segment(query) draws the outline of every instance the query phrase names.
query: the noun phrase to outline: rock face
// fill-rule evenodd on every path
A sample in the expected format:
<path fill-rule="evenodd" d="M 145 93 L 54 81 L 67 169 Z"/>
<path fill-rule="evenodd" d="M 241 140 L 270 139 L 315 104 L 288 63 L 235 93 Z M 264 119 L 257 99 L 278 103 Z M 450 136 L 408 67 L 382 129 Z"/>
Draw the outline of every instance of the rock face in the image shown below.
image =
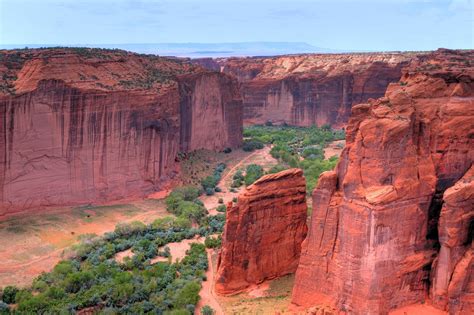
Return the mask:
<path fill-rule="evenodd" d="M 432 299 L 437 306 L 454 314 L 466 314 L 474 312 L 474 249 L 472 241 L 474 234 L 474 166 L 471 166 L 470 170 L 453 186 L 445 191 L 443 197 L 444 202 L 441 211 L 438 230 L 441 247 L 438 257 L 433 265 L 434 271 L 433 284 L 431 290 Z"/>
<path fill-rule="evenodd" d="M 239 96 L 238 86 L 230 76 L 220 74 L 216 72 L 203 74 L 199 73 L 179 77 L 180 108 L 181 128 L 181 151 L 186 152 L 202 148 L 217 150 L 221 150 L 226 147 L 236 147 L 240 145 L 242 141 L 242 102 Z"/>
<path fill-rule="evenodd" d="M 401 69 L 416 55 L 407 53 L 380 53 L 376 54 L 318 54 L 257 58 L 233 58 L 216 60 L 221 66 L 223 72 L 233 75 L 240 81 L 244 107 L 244 123 L 248 125 L 255 124 L 262 124 L 268 121 L 278 124 L 285 123 L 298 126 L 322 125 L 329 124 L 335 127 L 343 127 L 348 122 L 352 105 L 367 101 L 370 98 L 377 98 L 383 96 L 389 83 L 398 81 L 401 76 Z"/>
<path fill-rule="evenodd" d="M 240 145 L 242 130 L 242 118 L 241 103 L 235 80 L 224 74 L 207 71 L 179 60 L 134 54 L 125 52 L 90 49 L 45 49 L 44 50 L 1 51 L 0 71 L 2 79 L 0 85 L 0 215 L 14 211 L 43 206 L 97 202 L 120 198 L 145 195 L 162 187 L 174 177 L 179 169 L 175 159 L 179 151 L 187 151 L 201 148 L 219 150 Z"/>
<path fill-rule="evenodd" d="M 225 227 L 223 235 L 222 248 L 219 256 L 215 288 L 216 292 L 220 294 L 230 294 L 237 293 L 254 284 L 295 272 L 300 257 L 301 243 L 305 237 L 307 230 L 306 221 L 307 211 L 305 187 L 305 180 L 300 169 L 290 169 L 277 173 L 264 176 L 246 189 L 239 197 L 236 205 L 228 207 Z"/>
<path fill-rule="evenodd" d="M 424 301 L 430 289 L 438 307 L 450 309 L 454 315 L 473 313 L 472 304 L 474 281 L 472 274 L 472 222 L 473 210 L 472 169 L 468 172 L 474 159 L 474 51 L 449 51 L 443 50 L 415 59 L 405 70 L 400 83 L 390 84 L 385 97 L 353 107 L 347 130 L 346 145 L 336 170 L 322 174 L 313 195 L 313 214 L 308 235 L 303 244 L 292 297 L 293 304 L 304 306 L 327 305 L 337 310 L 353 314 L 386 314 L 391 310 L 405 305 Z"/>

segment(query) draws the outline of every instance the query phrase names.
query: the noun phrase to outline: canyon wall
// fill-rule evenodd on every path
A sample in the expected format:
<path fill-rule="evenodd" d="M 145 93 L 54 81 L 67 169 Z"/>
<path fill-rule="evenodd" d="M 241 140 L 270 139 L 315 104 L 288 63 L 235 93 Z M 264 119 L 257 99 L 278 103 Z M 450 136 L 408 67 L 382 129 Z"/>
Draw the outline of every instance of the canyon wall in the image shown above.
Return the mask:
<path fill-rule="evenodd" d="M 181 151 L 186 152 L 202 148 L 217 150 L 221 150 L 227 147 L 236 147 L 241 144 L 243 128 L 242 121 L 243 110 L 237 83 L 234 79 L 227 75 L 221 74 L 217 72 L 202 74 L 202 73 L 179 76 L 180 109 L 181 127 Z"/>
<path fill-rule="evenodd" d="M 372 53 L 368 54 L 315 54 L 272 57 L 224 58 L 215 60 L 221 67 L 222 71 L 237 77 L 241 85 L 244 108 L 244 124 L 249 125 L 270 122 L 277 124 L 287 124 L 299 126 L 305 126 L 329 124 L 334 127 L 339 128 L 344 127 L 349 118 L 352 106 L 359 103 L 365 102 L 370 98 L 377 98 L 383 96 L 389 83 L 398 81 L 401 76 L 401 70 L 416 55 L 409 53 Z"/>
<path fill-rule="evenodd" d="M 222 246 L 218 261 L 215 289 L 218 294 L 230 294 L 237 293 L 255 284 L 291 273 L 295 272 L 299 259 L 301 248 L 301 243 L 305 237 L 307 231 L 306 218 L 307 214 L 306 195 L 306 186 L 302 171 L 298 169 L 290 169 L 274 174 L 266 175 L 259 179 L 240 194 L 236 206 L 228 206 L 222 242 Z"/>
<path fill-rule="evenodd" d="M 219 150 L 240 145 L 242 130 L 242 118 L 241 103 L 236 82 L 225 74 L 209 72 L 180 60 L 140 55 L 117 50 L 81 49 L 8 50 L 1 52 L 0 72 L 3 79 L 0 84 L 0 215 L 26 209 L 44 206 L 98 202 L 127 197 L 143 196 L 162 188 L 172 180 L 180 169 L 175 160 L 178 152 L 199 149 Z"/>
<path fill-rule="evenodd" d="M 323 173 L 313 194 L 313 212 L 308 235 L 303 244 L 292 297 L 293 304 L 305 307 L 326 305 L 338 311 L 354 314 L 386 314 L 391 310 L 412 303 L 424 303 L 430 291 L 436 307 L 449 310 L 454 314 L 470 314 L 474 313 L 473 292 L 474 285 L 472 251 L 473 218 L 472 171 L 471 167 L 474 157 L 474 52 L 441 50 L 434 53 L 417 57 L 404 71 L 400 83 L 390 84 L 384 97 L 354 106 L 347 128 L 346 146 L 336 170 Z"/>

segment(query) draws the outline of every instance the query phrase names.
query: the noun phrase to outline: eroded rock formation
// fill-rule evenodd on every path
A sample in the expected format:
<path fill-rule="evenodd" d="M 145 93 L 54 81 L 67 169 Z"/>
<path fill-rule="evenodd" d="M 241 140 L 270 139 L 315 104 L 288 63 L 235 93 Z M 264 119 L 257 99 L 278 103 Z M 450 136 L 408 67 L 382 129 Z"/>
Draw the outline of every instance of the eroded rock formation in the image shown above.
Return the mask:
<path fill-rule="evenodd" d="M 441 211 L 438 230 L 441 247 L 439 254 L 433 265 L 434 266 L 431 293 L 433 302 L 440 308 L 449 310 L 450 313 L 457 314 L 466 314 L 474 312 L 474 249 L 472 241 L 474 234 L 474 166 L 471 166 L 470 170 L 453 186 L 446 190 L 443 195 L 443 205 Z"/>
<path fill-rule="evenodd" d="M 439 307 L 448 307 L 455 315 L 472 313 L 472 289 L 474 285 L 472 274 L 472 170 L 468 172 L 474 159 L 474 51 L 441 51 L 415 59 L 405 70 L 400 83 L 390 84 L 385 97 L 353 107 L 347 130 L 347 143 L 336 170 L 322 174 L 313 195 L 313 211 L 308 236 L 304 242 L 292 299 L 295 304 L 301 306 L 328 305 L 337 310 L 353 314 L 387 314 L 389 310 L 405 305 L 425 301 L 430 289 Z"/>
<path fill-rule="evenodd" d="M 365 102 L 370 98 L 377 98 L 383 96 L 389 83 L 398 81 L 401 76 L 401 69 L 416 55 L 407 53 L 376 53 L 372 54 L 316 54 L 269 57 L 230 58 L 217 60 L 223 71 L 235 76 L 240 81 L 244 107 L 244 124 L 262 124 L 268 121 L 278 124 L 286 123 L 291 125 L 304 126 L 329 124 L 335 127 L 343 127 L 347 122 L 354 104 Z"/>
<path fill-rule="evenodd" d="M 300 257 L 301 243 L 305 237 L 307 230 L 306 221 L 307 211 L 305 187 L 305 181 L 302 171 L 298 169 L 290 169 L 277 173 L 264 176 L 246 189 L 239 197 L 236 206 L 228 206 L 226 221 L 218 264 L 215 289 L 219 294 L 230 294 L 237 293 L 247 288 L 251 285 L 291 273 L 295 271 Z"/>
<path fill-rule="evenodd" d="M 115 51 L 79 48 L 8 51 L 0 52 L 0 90 L 0 214 L 34 207 L 67 204 L 97 202 L 132 196 L 143 196 L 162 187 L 177 173 L 178 167 L 175 159 L 179 151 L 187 151 L 202 148 L 216 150 L 238 146 L 241 140 L 242 120 L 241 102 L 236 82 L 225 74 L 207 71 L 180 60 Z"/>

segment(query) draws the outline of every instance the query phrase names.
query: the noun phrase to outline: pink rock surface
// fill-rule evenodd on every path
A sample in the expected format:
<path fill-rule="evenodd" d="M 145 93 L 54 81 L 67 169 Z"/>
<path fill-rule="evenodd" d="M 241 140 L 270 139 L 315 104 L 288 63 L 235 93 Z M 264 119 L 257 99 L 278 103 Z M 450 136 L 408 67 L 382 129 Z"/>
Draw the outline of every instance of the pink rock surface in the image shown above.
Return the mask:
<path fill-rule="evenodd" d="M 439 255 L 439 242 L 443 246 L 446 233 L 463 234 L 470 219 L 456 215 L 451 223 L 443 219 L 438 222 L 444 192 L 466 174 L 474 160 L 474 84 L 473 51 L 449 51 L 445 50 L 417 58 L 405 69 L 401 82 L 389 85 L 385 97 L 353 107 L 347 130 L 346 145 L 336 171 L 323 173 L 313 194 L 313 212 L 308 235 L 303 244 L 301 257 L 296 276 L 292 302 L 305 308 L 321 304 L 352 314 L 385 314 L 402 306 L 426 301 L 432 279 L 433 262 Z M 459 273 L 453 272 L 452 285 L 457 288 L 450 303 L 468 305 L 471 298 L 471 261 L 470 256 L 458 263 Z M 448 190 L 445 194 L 446 212 L 455 196 Z M 455 209 L 460 215 L 471 206 L 460 204 Z M 441 288 L 445 288 L 445 283 L 440 275 Z M 452 259 L 449 254 L 441 265 Z M 472 202 L 472 197 L 467 196 L 468 205 Z M 442 267 L 441 274 L 447 269 Z"/>
<path fill-rule="evenodd" d="M 0 165 L 0 215 L 16 211 L 44 206 L 99 202 L 128 197 L 145 196 L 168 185 L 180 169 L 175 160 L 178 152 L 199 149 L 219 150 L 240 145 L 242 132 L 242 108 L 236 81 L 224 74 L 207 71 L 179 60 L 140 55 L 119 51 L 80 49 L 44 49 L 46 50 L 3 51 L 0 74 L 3 79 L 0 83 Z"/>
<path fill-rule="evenodd" d="M 377 98 L 383 96 L 389 83 L 398 81 L 401 76 L 401 69 L 416 55 L 409 53 L 374 53 L 370 54 L 315 54 L 267 57 L 230 58 L 217 60 L 223 71 L 237 77 L 242 84 L 241 88 L 244 107 L 244 123 L 248 125 L 257 124 L 263 124 L 269 121 L 278 124 L 286 123 L 299 126 L 305 126 L 330 124 L 335 127 L 343 127 L 347 123 L 353 105 L 366 101 L 370 98 Z"/>
<path fill-rule="evenodd" d="M 240 292 L 252 285 L 259 284 L 266 280 L 276 278 L 291 273 L 295 271 L 300 257 L 301 243 L 306 235 L 307 230 L 306 221 L 307 212 L 305 182 L 302 171 L 298 169 L 290 169 L 278 173 L 263 176 L 239 195 L 237 204 L 228 206 L 221 250 L 218 262 L 215 289 L 218 294 L 232 294 Z"/>

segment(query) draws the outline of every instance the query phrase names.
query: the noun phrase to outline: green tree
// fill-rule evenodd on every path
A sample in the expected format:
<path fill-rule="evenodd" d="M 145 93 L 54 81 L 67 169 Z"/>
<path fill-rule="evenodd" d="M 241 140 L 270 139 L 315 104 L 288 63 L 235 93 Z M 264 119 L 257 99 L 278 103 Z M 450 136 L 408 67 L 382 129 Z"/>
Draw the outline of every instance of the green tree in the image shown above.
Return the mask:
<path fill-rule="evenodd" d="M 263 168 L 259 165 L 253 164 L 249 164 L 246 169 L 246 173 L 244 177 L 244 181 L 247 186 L 252 184 L 253 183 L 262 176 L 263 176 Z"/>
<path fill-rule="evenodd" d="M 214 311 L 210 306 L 206 305 L 202 307 L 201 312 L 202 315 L 213 315 L 214 313 Z"/>
<path fill-rule="evenodd" d="M 201 288 L 200 284 L 197 282 L 192 281 L 194 282 L 189 282 L 184 285 L 184 287 L 177 291 L 175 295 L 175 303 L 174 305 L 179 308 L 183 308 L 190 304 L 192 305 L 196 305 L 199 300 L 199 292 Z"/>
<path fill-rule="evenodd" d="M 19 290 L 17 287 L 13 286 L 6 286 L 3 291 L 2 298 L 3 302 L 8 303 L 6 304 L 11 304 L 15 303 L 15 297 Z"/>

